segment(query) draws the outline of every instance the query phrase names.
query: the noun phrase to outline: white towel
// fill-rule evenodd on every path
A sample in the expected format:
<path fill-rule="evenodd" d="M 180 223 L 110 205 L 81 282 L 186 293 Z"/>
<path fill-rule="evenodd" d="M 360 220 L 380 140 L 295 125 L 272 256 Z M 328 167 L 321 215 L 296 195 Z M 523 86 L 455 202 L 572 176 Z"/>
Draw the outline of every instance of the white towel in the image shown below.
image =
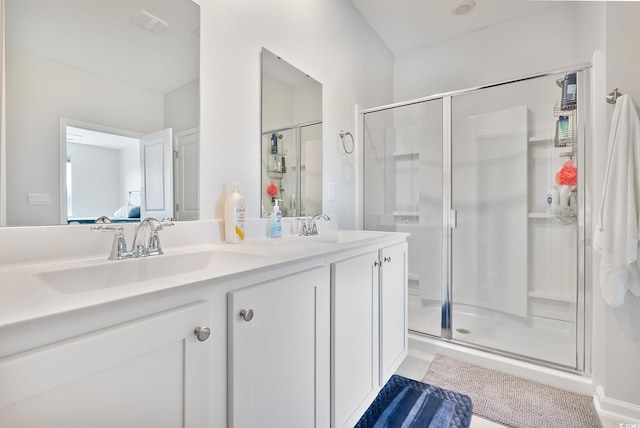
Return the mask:
<path fill-rule="evenodd" d="M 600 285 L 602 294 L 606 302 L 614 308 L 623 305 L 627 289 L 640 298 L 640 267 L 638 263 L 638 245 L 640 237 L 640 121 L 632 101 L 628 95 L 623 95 L 617 99 L 612 121 L 609 142 L 608 162 L 603 191 L 603 198 L 594 239 L 594 246 L 602 255 L 600 270 Z"/>

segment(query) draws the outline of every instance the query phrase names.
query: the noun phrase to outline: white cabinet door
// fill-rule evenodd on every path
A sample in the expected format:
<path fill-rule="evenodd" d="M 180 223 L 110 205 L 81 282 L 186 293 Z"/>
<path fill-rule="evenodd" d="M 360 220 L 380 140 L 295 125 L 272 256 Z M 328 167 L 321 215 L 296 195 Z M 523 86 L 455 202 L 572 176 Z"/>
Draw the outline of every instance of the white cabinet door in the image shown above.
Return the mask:
<path fill-rule="evenodd" d="M 378 251 L 372 251 L 367 253 L 331 264 L 332 322 L 332 427 L 353 427 L 378 393 L 379 366 L 378 305 Z"/>
<path fill-rule="evenodd" d="M 229 389 L 229 426 L 240 428 L 326 427 L 329 423 L 330 300 L 328 268 L 322 267 L 248 287 L 229 293 L 228 302 L 229 332 L 229 368 L 230 372 Z"/>
<path fill-rule="evenodd" d="M 380 386 L 384 385 L 395 372 L 406 356 L 408 351 L 408 330 L 407 317 L 408 291 L 407 262 L 407 243 L 403 243 L 380 249 L 381 272 L 380 291 L 380 374 Z"/>
<path fill-rule="evenodd" d="M 202 302 L 60 342 L 0 360 L 0 427 L 92 428 L 159 427 L 207 427 L 209 423 L 208 401 L 209 363 L 209 348 L 211 340 L 201 342 L 194 335 L 195 328 L 206 325 L 210 318 L 208 302 Z"/>

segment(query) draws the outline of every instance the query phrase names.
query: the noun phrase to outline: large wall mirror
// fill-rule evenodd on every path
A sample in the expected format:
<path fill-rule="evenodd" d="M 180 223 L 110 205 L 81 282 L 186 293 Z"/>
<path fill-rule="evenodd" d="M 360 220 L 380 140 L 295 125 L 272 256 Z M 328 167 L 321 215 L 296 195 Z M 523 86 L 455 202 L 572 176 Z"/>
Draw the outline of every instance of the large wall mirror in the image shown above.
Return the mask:
<path fill-rule="evenodd" d="M 5 52 L 5 146 L 6 172 L 5 214 L 7 226 L 44 225 L 91 222 L 103 214 L 115 221 L 139 221 L 141 217 L 198 219 L 199 95 L 200 8 L 191 0 L 4 0 Z"/>
<path fill-rule="evenodd" d="M 281 200 L 280 207 L 284 216 L 304 216 L 322 213 L 322 85 L 317 81 L 271 52 L 262 48 L 262 127 L 261 150 L 261 178 L 262 216 L 268 215 L 272 210 L 276 198 Z"/>

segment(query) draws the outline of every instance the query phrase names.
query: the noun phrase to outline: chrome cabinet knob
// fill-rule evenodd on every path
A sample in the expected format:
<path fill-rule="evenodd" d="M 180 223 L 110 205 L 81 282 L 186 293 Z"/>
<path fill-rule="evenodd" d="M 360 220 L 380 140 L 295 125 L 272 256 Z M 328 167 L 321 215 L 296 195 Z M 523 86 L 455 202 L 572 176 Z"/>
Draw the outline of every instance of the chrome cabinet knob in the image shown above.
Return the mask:
<path fill-rule="evenodd" d="M 248 322 L 252 320 L 254 313 L 252 309 L 246 310 L 242 309 L 239 314 L 242 319 L 244 319 L 244 321 Z"/>
<path fill-rule="evenodd" d="M 207 326 L 201 326 L 203 327 L 198 327 L 194 330 L 194 334 L 197 338 L 198 340 L 202 342 L 207 340 L 210 336 L 211 332 L 209 327 Z"/>

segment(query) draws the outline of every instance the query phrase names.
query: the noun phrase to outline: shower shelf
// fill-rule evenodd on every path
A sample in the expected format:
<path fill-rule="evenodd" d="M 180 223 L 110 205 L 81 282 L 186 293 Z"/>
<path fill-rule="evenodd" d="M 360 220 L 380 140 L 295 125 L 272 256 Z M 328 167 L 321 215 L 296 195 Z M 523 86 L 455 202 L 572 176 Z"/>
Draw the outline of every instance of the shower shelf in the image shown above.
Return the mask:
<path fill-rule="evenodd" d="M 531 297 L 549 300 L 561 301 L 571 303 L 575 302 L 575 296 L 571 296 L 570 294 L 566 293 L 557 292 L 544 290 L 533 290 L 528 292 L 528 296 Z"/>
<path fill-rule="evenodd" d="M 554 140 L 554 136 L 533 136 L 528 138 L 528 142 L 531 144 L 537 144 L 553 142 Z"/>
<path fill-rule="evenodd" d="M 274 170 L 269 170 L 268 173 L 268 177 L 274 179 L 282 179 L 284 174 L 282 171 Z"/>
<path fill-rule="evenodd" d="M 405 158 L 409 157 L 414 158 L 418 158 L 419 156 L 419 152 L 394 152 L 393 155 L 396 158 L 400 158 L 405 157 Z"/>
<path fill-rule="evenodd" d="M 553 217 L 553 215 L 548 213 L 542 213 L 532 212 L 534 213 L 529 213 L 528 216 L 529 218 L 542 219 L 549 219 Z"/>
<path fill-rule="evenodd" d="M 419 212 L 417 211 L 395 211 L 391 214 L 394 216 L 400 216 L 415 217 L 419 217 Z"/>

